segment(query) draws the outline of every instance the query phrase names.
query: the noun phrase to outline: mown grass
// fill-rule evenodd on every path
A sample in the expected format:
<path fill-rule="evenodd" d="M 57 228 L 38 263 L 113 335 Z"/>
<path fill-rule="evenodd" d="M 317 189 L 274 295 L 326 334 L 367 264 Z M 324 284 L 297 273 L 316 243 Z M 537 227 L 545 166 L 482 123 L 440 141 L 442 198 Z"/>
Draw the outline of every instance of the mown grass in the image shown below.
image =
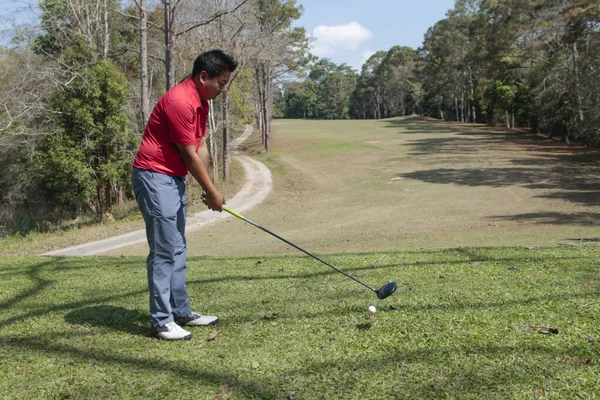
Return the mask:
<path fill-rule="evenodd" d="M 398 281 L 398 293 L 380 302 L 374 294 L 325 266 L 305 256 L 279 256 L 189 259 L 188 289 L 195 310 L 217 313 L 221 318 L 216 339 L 208 342 L 209 328 L 195 328 L 192 341 L 173 343 L 151 339 L 147 310 L 145 263 L 143 257 L 47 258 L 32 257 L 0 258 L 0 397 L 10 399 L 55 398 L 100 399 L 112 398 L 267 399 L 499 398 L 598 399 L 600 391 L 600 281 L 598 247 L 497 248 L 467 248 L 322 256 L 376 288 L 390 280 Z M 375 321 L 368 317 L 367 306 L 378 306 Z"/>
<path fill-rule="evenodd" d="M 245 144 L 247 152 L 254 155 L 272 171 L 273 188 L 264 202 L 244 212 L 245 216 L 307 249 L 322 253 L 352 253 L 403 249 L 505 246 L 550 246 L 561 244 L 600 243 L 600 206 L 597 200 L 599 168 L 588 160 L 599 158 L 600 152 L 575 145 L 565 145 L 533 135 L 515 135 L 513 131 L 476 124 L 453 124 L 417 117 L 402 117 L 393 119 L 352 121 L 274 120 L 269 152 L 261 153 L 260 135 L 252 135 Z M 230 221 L 188 234 L 188 253 L 203 256 L 234 256 L 267 253 L 295 253 L 295 249 L 278 244 L 273 238 L 237 221 Z M 146 244 L 115 250 L 111 255 L 145 255 Z"/>

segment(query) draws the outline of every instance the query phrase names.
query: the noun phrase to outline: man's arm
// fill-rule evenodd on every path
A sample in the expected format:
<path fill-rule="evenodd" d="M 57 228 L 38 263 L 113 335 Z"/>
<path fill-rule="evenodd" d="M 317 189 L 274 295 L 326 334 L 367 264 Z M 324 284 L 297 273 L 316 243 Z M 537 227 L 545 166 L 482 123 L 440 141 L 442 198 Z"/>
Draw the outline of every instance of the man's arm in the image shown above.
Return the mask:
<path fill-rule="evenodd" d="M 207 145 L 206 137 L 203 137 L 201 140 L 200 146 L 197 153 L 204 166 L 207 172 L 208 170 L 209 172 L 209 165 L 210 157 Z"/>
<path fill-rule="evenodd" d="M 225 203 L 224 197 L 216 190 L 209 176 L 208 169 L 208 152 L 205 139 L 203 137 L 197 154 L 194 145 L 184 145 L 175 143 L 181 157 L 192 175 L 201 186 L 206 196 L 206 202 L 205 202 L 209 209 L 216 211 L 222 211 L 222 207 Z"/>

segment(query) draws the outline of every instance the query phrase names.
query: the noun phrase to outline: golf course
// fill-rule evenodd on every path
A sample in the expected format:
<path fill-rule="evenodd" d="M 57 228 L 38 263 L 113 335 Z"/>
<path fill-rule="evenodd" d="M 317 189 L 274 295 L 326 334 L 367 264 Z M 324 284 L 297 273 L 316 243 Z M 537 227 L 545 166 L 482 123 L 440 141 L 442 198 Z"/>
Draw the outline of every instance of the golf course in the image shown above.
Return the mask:
<path fill-rule="evenodd" d="M 600 391 L 600 227 L 600 152 L 522 132 L 471 124 L 447 123 L 419 116 L 367 121 L 274 120 L 270 151 L 262 153 L 260 135 L 252 135 L 239 149 L 270 168 L 274 185 L 266 200 L 243 215 L 374 287 L 396 280 L 398 291 L 383 300 L 353 281 L 260 230 L 232 217 L 188 234 L 188 289 L 191 302 L 199 310 L 218 314 L 221 320 L 214 328 L 192 328 L 193 340 L 174 343 L 153 339 L 150 334 L 146 272 L 147 245 L 135 245 L 92 257 L 38 257 L 41 249 L 66 247 L 93 239 L 91 232 L 139 229 L 139 217 L 123 222 L 29 237 L 3 244 L 0 260 L 0 397 L 10 399 L 38 398 L 42 399 L 171 398 L 175 387 L 180 399 L 384 399 L 598 398 Z M 231 194 L 243 184 L 243 174 L 230 185 Z"/>
<path fill-rule="evenodd" d="M 600 232 L 597 222 L 600 218 L 600 173 L 599 152 L 538 137 L 471 124 L 451 124 L 411 117 L 378 121 L 325 121 L 275 120 L 271 151 L 256 155 L 256 159 L 266 164 L 273 174 L 273 191 L 262 204 L 243 215 L 310 251 L 325 253 L 392 251 L 400 249 L 445 248 L 468 246 L 537 246 L 599 242 Z M 217 256 L 296 253 L 294 249 L 230 217 L 225 223 L 188 235 L 188 254 L 200 256 Z M 147 244 L 114 251 L 111 255 L 145 255 Z M 260 135 L 254 135 L 241 147 L 251 154 L 260 152 Z"/>

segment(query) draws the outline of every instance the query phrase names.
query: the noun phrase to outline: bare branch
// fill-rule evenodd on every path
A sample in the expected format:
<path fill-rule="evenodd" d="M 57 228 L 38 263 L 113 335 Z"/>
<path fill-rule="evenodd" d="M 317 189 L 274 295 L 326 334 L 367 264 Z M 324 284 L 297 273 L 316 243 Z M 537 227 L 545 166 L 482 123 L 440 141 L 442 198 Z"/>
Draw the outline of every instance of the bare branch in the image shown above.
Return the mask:
<path fill-rule="evenodd" d="M 181 32 L 175 34 L 175 36 L 180 36 L 189 32 L 201 26 L 203 26 L 207 25 L 225 15 L 232 13 L 236 11 L 248 1 L 249 0 L 244 0 L 237 6 L 234 9 L 221 12 L 218 13 L 214 15 L 209 19 L 208 20 L 196 23 L 191 27 Z"/>
<path fill-rule="evenodd" d="M 122 51 L 110 54 L 109 57 L 116 57 L 125 54 L 129 52 L 139 54 L 141 51 L 137 49 L 126 47 L 122 47 Z M 162 58 L 149 54 L 148 53 L 148 57 L 153 59 L 164 63 L 164 58 Z"/>
<path fill-rule="evenodd" d="M 141 18 L 138 16 L 132 15 L 124 13 L 120 10 L 115 8 L 110 8 L 111 11 L 121 15 L 121 16 L 133 19 L 138 20 Z M 139 5 L 136 0 L 134 0 L 136 4 L 138 7 L 139 9 Z"/>

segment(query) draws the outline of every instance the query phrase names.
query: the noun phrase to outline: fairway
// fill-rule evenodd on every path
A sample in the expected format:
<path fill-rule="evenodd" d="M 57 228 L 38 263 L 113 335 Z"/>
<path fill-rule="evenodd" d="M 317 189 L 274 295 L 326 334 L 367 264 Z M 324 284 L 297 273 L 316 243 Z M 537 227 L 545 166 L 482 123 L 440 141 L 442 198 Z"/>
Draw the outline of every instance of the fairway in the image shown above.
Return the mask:
<path fill-rule="evenodd" d="M 264 203 L 244 213 L 249 218 L 311 252 L 322 253 L 362 252 L 428 248 L 452 248 L 466 246 L 536 246 L 598 242 L 600 238 L 600 160 L 600 152 L 543 138 L 479 125 L 446 123 L 414 117 L 407 117 L 376 121 L 328 121 L 274 120 L 270 152 L 258 154 L 261 138 L 254 134 L 242 148 L 267 165 L 273 173 L 274 188 Z M 294 249 L 234 218 L 188 235 L 188 254 L 195 256 L 212 256 L 295 253 Z M 142 244 L 112 252 L 113 255 L 145 255 L 148 247 Z"/>

